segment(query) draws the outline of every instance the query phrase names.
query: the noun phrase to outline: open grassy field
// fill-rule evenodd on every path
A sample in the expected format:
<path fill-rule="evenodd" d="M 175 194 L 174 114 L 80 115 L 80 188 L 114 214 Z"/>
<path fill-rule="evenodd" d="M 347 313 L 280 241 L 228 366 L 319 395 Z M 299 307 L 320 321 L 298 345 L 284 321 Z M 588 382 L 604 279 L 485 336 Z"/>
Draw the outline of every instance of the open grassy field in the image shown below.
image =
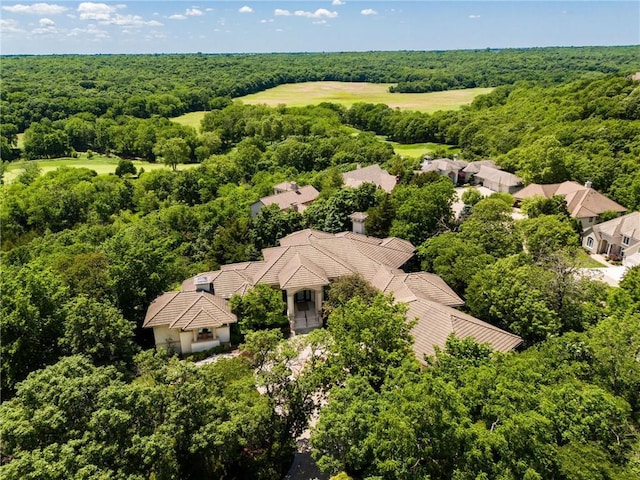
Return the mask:
<path fill-rule="evenodd" d="M 265 91 L 237 98 L 245 104 L 265 104 L 273 106 L 280 104 L 285 104 L 291 106 L 303 106 L 329 102 L 340 104 L 348 107 L 357 102 L 374 103 L 382 103 L 405 110 L 413 110 L 430 113 L 440 110 L 454 110 L 471 103 L 476 96 L 490 92 L 492 88 L 479 88 L 427 93 L 389 93 L 388 88 L 391 84 L 354 83 L 348 82 L 307 82 L 303 83 L 281 85 Z M 189 113 L 172 119 L 173 121 L 199 129 L 200 123 L 206 112 L 202 111 Z"/>
<path fill-rule="evenodd" d="M 452 146 L 434 143 L 403 144 L 395 142 L 385 141 L 392 145 L 395 153 L 405 157 L 422 157 L 427 154 L 433 154 L 436 150 L 445 149 L 447 156 L 452 156 L 453 154 L 460 153 L 460 149 Z"/>
<path fill-rule="evenodd" d="M 95 171 L 99 174 L 105 174 L 114 173 L 120 158 L 95 155 L 89 160 L 84 154 L 80 154 L 79 158 L 61 158 L 50 160 L 45 160 L 23 161 L 13 162 L 7 166 L 4 175 L 4 183 L 11 183 L 19 174 L 23 172 L 27 163 L 37 163 L 43 174 L 63 166 L 82 168 L 88 168 Z M 143 161 L 132 161 L 137 170 L 142 167 L 147 171 L 158 169 L 170 169 L 162 163 L 151 163 Z M 197 164 L 182 164 L 177 166 L 179 170 L 196 167 Z"/>
<path fill-rule="evenodd" d="M 239 98 L 244 104 L 264 104 L 271 105 L 286 104 L 290 106 L 301 106 L 326 102 L 338 103 L 347 107 L 357 102 L 374 103 L 382 103 L 394 108 L 400 108 L 404 110 L 415 110 L 430 113 L 440 110 L 454 110 L 471 103 L 476 96 L 490 92 L 492 88 L 479 88 L 427 93 L 388 93 L 388 87 L 394 84 L 382 84 L 343 82 L 308 82 L 302 83 L 281 85 L 267 90 Z"/>

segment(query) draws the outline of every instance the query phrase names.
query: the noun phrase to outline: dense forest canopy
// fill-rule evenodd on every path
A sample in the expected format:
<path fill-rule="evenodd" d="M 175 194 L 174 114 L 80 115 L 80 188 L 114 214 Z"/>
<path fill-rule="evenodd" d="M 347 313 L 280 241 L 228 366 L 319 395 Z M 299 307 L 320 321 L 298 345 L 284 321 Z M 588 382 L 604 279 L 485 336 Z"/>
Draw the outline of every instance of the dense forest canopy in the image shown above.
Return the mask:
<path fill-rule="evenodd" d="M 34 161 L 11 183 L 1 186 L 2 255 L 0 259 L 1 385 L 0 426 L 2 478 L 261 478 L 280 479 L 291 463 L 296 438 L 314 413 L 320 417 L 311 439 L 317 464 L 327 473 L 345 472 L 355 478 L 490 480 L 620 480 L 640 477 L 640 368 L 640 267 L 630 269 L 617 289 L 581 276 L 579 238 L 563 200 L 527 206 L 528 220 L 511 218 L 512 196 L 465 194 L 463 216 L 453 217 L 454 186 L 447 176 L 414 173 L 422 159 L 399 157 L 380 136 L 390 140 L 458 145 L 465 159 L 490 158 L 530 182 L 587 181 L 631 210 L 640 208 L 640 86 L 627 75 L 638 69 L 639 47 L 596 47 L 490 51 L 315 54 L 2 57 L 2 157 L 48 158 L 81 152 L 120 156 L 116 175 L 99 175 L 87 168 L 62 168 L 42 175 Z M 153 343 L 141 325 L 150 302 L 163 292 L 177 288 L 186 277 L 230 263 L 260 259 L 261 250 L 302 227 L 337 232 L 350 229 L 353 211 L 367 211 L 366 232 L 379 237 L 394 235 L 412 241 L 418 256 L 406 268 L 437 273 L 466 301 L 466 310 L 481 319 L 520 335 L 524 342 L 521 352 L 494 354 L 488 346 L 453 337 L 422 368 L 415 359 L 404 309 L 357 277 L 333 283 L 328 291 L 327 328 L 286 342 L 278 328 L 283 322 L 280 294 L 263 288 L 233 302 L 241 323 L 233 338 L 243 354 L 205 367 L 146 349 Z M 424 91 L 471 86 L 497 86 L 462 110 L 427 114 L 362 103 L 348 108 L 330 104 L 296 108 L 241 105 L 230 98 L 286 82 L 326 79 L 399 83 L 397 89 Z M 316 187 L 321 197 L 302 213 L 270 206 L 251 218 L 249 206 L 285 180 Z M 376 162 L 399 178 L 391 194 L 373 187 L 343 188 L 341 172 Z M 129 157 L 198 165 L 189 170 L 136 170 Z M 166 117 L 202 108 L 208 110 L 199 129 L 176 124 Z M 24 132 L 24 151 L 16 151 L 18 133 Z M 296 362 L 303 350 L 309 361 L 301 368 Z"/>
<path fill-rule="evenodd" d="M 140 117 L 155 115 L 174 116 L 190 111 L 207 110 L 216 97 L 237 97 L 286 83 L 327 80 L 357 82 L 396 83 L 395 92 L 425 92 L 475 87 L 491 87 L 527 80 L 545 84 L 552 84 L 591 75 L 615 73 L 630 73 L 636 69 L 640 50 L 637 46 L 623 47 L 578 47 L 459 51 L 417 52 L 314 53 L 253 55 L 168 55 L 30 56 L 2 57 L 0 123 L 16 124 L 21 132 L 33 122 L 46 118 L 57 120 L 79 113 L 89 113 L 98 116 L 108 113 L 112 116 L 124 114 Z"/>

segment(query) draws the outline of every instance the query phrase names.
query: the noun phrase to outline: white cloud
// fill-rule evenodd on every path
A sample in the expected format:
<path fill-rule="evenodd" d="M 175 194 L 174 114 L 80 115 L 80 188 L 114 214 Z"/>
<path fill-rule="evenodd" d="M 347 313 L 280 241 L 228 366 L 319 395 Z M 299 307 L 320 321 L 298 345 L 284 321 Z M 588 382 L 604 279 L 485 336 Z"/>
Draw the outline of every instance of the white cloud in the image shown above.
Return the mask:
<path fill-rule="evenodd" d="M 99 29 L 99 28 L 92 24 L 88 24 L 87 28 L 76 28 L 70 31 L 66 36 L 74 37 L 84 35 L 88 35 L 92 36 L 94 40 L 105 39 L 109 38 L 109 34 L 104 30 Z"/>
<path fill-rule="evenodd" d="M 25 33 L 23 29 L 19 28 L 18 22 L 12 19 L 0 19 L 0 33 L 5 34 L 18 34 Z"/>
<path fill-rule="evenodd" d="M 204 15 L 204 12 L 201 10 L 197 8 L 189 8 L 191 9 L 186 9 L 185 14 L 187 16 L 200 16 Z"/>
<path fill-rule="evenodd" d="M 278 28 L 274 31 L 279 32 L 283 32 L 284 30 L 280 28 Z"/>
<path fill-rule="evenodd" d="M 362 9 L 360 13 L 363 15 L 376 15 L 379 13 L 375 10 L 370 8 L 366 9 Z"/>
<path fill-rule="evenodd" d="M 327 23 L 327 21 L 323 19 L 324 20 L 320 20 L 314 21 L 311 23 L 318 25 L 323 25 Z"/>
<path fill-rule="evenodd" d="M 104 3 L 83 2 L 79 4 L 77 11 L 80 13 L 80 19 L 85 20 L 90 20 L 109 21 L 111 15 L 118 10 L 118 6 L 111 6 Z"/>
<path fill-rule="evenodd" d="M 253 8 L 252 8 L 248 6 L 244 6 L 237 10 L 241 13 L 251 13 L 254 11 Z"/>
<path fill-rule="evenodd" d="M 275 9 L 274 14 L 274 15 L 279 16 L 290 16 L 292 15 L 290 11 L 281 9 Z"/>
<path fill-rule="evenodd" d="M 480 18 L 480 15 L 472 15 L 474 14 L 470 15 L 469 14 L 468 18 L 473 19 L 474 19 Z"/>
<path fill-rule="evenodd" d="M 338 6 L 343 5 L 347 2 L 345 2 L 341 0 L 332 0 L 332 5 L 334 6 Z"/>
<path fill-rule="evenodd" d="M 204 9 L 206 10 L 204 11 L 209 12 L 214 10 L 214 9 L 210 7 Z"/>
<path fill-rule="evenodd" d="M 316 10 L 315 12 L 303 11 L 295 11 L 294 14 L 296 16 L 301 16 L 309 18 L 334 18 L 338 16 L 338 13 L 335 11 L 332 12 L 326 9 L 321 8 Z"/>
<path fill-rule="evenodd" d="M 68 10 L 68 8 L 60 5 L 43 3 L 34 3 L 36 4 L 27 5 L 19 4 L 8 6 L 2 6 L 2 9 L 14 13 L 18 13 L 42 15 L 55 15 L 60 14 Z"/>
<path fill-rule="evenodd" d="M 147 21 L 141 17 L 137 15 L 123 15 L 118 14 L 104 21 L 99 21 L 100 24 L 108 25 L 129 26 L 162 26 L 163 24 L 155 20 Z"/>
<path fill-rule="evenodd" d="M 44 27 L 49 26 L 54 26 L 55 24 L 56 23 L 52 20 L 48 18 L 43 18 L 38 21 L 39 25 Z"/>
<path fill-rule="evenodd" d="M 173 20 L 186 20 L 187 17 L 185 15 L 179 14 L 176 14 L 169 16 L 168 19 Z"/>
<path fill-rule="evenodd" d="M 54 26 L 45 26 L 47 27 L 42 27 L 33 29 L 30 34 L 37 35 L 54 35 L 60 33 L 58 29 Z"/>

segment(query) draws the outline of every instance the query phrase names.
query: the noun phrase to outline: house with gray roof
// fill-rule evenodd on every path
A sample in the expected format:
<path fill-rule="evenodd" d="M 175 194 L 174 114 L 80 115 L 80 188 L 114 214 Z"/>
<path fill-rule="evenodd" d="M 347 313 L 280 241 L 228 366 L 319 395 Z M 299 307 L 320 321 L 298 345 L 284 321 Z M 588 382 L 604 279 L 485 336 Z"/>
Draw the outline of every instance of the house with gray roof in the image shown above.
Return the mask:
<path fill-rule="evenodd" d="M 467 166 L 467 162 L 462 160 L 445 158 L 433 159 L 429 156 L 425 156 L 421 165 L 421 169 L 418 173 L 430 172 L 433 171 L 442 176 L 448 176 L 452 181 L 456 185 L 464 179 L 464 175 L 461 175 L 461 171 Z"/>
<path fill-rule="evenodd" d="M 474 183 L 479 184 L 496 192 L 500 192 L 513 193 L 519 190 L 523 184 L 522 179 L 511 173 L 490 166 L 486 165 L 480 165 L 477 172 L 473 174 Z"/>
<path fill-rule="evenodd" d="M 201 349 L 201 341 L 222 342 L 229 341 L 228 326 L 237 321 L 226 302 L 235 294 L 243 294 L 257 284 L 265 284 L 282 291 L 292 334 L 305 333 L 323 325 L 322 307 L 327 287 L 335 280 L 348 274 L 358 274 L 383 293 L 392 294 L 396 302 L 408 303 L 410 319 L 416 318 L 417 322 L 412 332 L 415 338 L 414 350 L 420 361 L 434 353 L 434 345 L 444 347 L 447 336 L 453 332 L 460 337 L 473 337 L 479 342 L 488 342 L 498 351 L 508 351 L 522 343 L 519 337 L 456 310 L 465 303 L 439 276 L 424 272 L 407 273 L 401 269 L 414 255 L 415 247 L 408 241 L 393 237 L 381 239 L 354 232 L 330 233 L 309 229 L 293 233 L 281 239 L 279 246 L 263 249 L 263 260 L 226 265 L 215 271 L 202 273 L 183 281 L 181 292 L 169 292 L 157 298 L 149 308 L 143 327 L 153 328 L 157 348 L 172 346 L 179 352 L 188 353 Z M 201 334 L 210 336 L 201 339 Z"/>
<path fill-rule="evenodd" d="M 631 266 L 635 265 L 640 255 L 640 212 L 633 212 L 593 226 L 584 231 L 582 242 L 583 247 L 592 252 L 609 256 L 617 256 L 621 257 L 625 266 Z"/>
<path fill-rule="evenodd" d="M 396 176 L 390 174 L 385 170 L 381 168 L 378 164 L 371 165 L 366 167 L 361 167 L 359 163 L 356 169 L 342 174 L 344 186 L 349 187 L 356 188 L 365 183 L 372 183 L 386 192 L 390 194 L 397 182 Z"/>

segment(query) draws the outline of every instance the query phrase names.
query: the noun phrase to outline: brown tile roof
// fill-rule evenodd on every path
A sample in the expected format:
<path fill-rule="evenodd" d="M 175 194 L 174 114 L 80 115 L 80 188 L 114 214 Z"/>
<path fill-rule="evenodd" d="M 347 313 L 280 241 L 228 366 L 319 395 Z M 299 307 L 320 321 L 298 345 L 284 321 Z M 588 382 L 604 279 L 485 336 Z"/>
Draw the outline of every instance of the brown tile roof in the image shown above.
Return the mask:
<path fill-rule="evenodd" d="M 265 197 L 261 198 L 260 201 L 266 206 L 273 204 L 277 204 L 280 209 L 290 208 L 295 205 L 301 206 L 312 202 L 318 198 L 319 192 L 311 184 L 306 186 L 300 187 L 296 190 L 291 190 Z"/>
<path fill-rule="evenodd" d="M 227 324 L 237 322 L 237 318 L 229 309 L 227 302 L 221 297 L 205 292 L 168 292 L 160 296 L 153 301 L 148 310 L 142 327 L 166 326 L 183 330 L 192 330 L 204 327 L 217 327 Z"/>
<path fill-rule="evenodd" d="M 473 337 L 479 343 L 489 343 L 494 350 L 505 352 L 516 347 L 523 342 L 519 337 L 450 307 L 432 301 L 421 299 L 417 299 L 408 303 L 407 319 L 417 319 L 417 323 L 413 328 L 411 332 L 414 338 L 414 352 L 419 360 L 424 363 L 424 356 L 435 354 L 434 345 L 444 346 L 449 335 L 454 333 L 461 338 Z"/>
<path fill-rule="evenodd" d="M 376 164 L 343 173 L 343 177 L 344 185 L 349 187 L 356 188 L 365 183 L 373 183 L 378 187 L 389 193 L 393 190 L 397 182 L 397 178 L 384 170 L 377 164 Z"/>
<path fill-rule="evenodd" d="M 278 276 L 279 286 L 283 289 L 294 289 L 307 286 L 321 286 L 328 285 L 329 281 L 324 271 L 308 259 L 300 254 L 295 254 L 281 270 Z"/>
<path fill-rule="evenodd" d="M 335 236 L 333 234 L 311 229 L 305 229 L 290 234 L 280 239 L 279 242 L 281 246 L 287 246 L 294 245 L 307 244 L 312 243 L 314 239 L 321 238 L 331 238 Z"/>
<path fill-rule="evenodd" d="M 520 201 L 524 199 L 539 195 L 550 198 L 554 195 L 561 195 L 565 197 L 570 215 L 575 218 L 580 218 L 595 217 L 606 211 L 625 212 L 626 208 L 613 201 L 591 188 L 572 181 L 566 181 L 566 182 L 554 184 L 531 184 L 514 194 L 514 198 Z"/>

